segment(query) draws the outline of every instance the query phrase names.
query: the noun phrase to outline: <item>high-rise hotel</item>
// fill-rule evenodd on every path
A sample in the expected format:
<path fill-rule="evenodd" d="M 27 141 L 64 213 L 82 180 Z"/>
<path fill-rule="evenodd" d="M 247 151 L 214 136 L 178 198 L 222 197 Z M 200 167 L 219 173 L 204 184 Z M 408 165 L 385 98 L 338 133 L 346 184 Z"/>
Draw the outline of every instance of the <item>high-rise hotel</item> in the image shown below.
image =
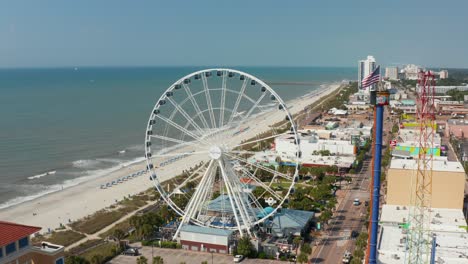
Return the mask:
<path fill-rule="evenodd" d="M 374 57 L 370 55 L 364 60 L 360 60 L 358 64 L 358 85 L 359 89 L 363 89 L 361 85 L 362 80 L 372 72 L 376 67 L 376 62 Z M 363 88 L 367 91 L 371 90 L 375 90 L 375 85 L 371 85 L 373 86 Z"/>

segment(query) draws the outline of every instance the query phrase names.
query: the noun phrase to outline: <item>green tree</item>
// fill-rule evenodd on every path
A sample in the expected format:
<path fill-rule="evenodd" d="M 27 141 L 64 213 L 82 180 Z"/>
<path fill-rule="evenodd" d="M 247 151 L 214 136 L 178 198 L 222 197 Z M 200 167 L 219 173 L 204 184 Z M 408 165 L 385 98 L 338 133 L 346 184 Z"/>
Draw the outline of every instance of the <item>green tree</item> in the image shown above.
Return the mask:
<path fill-rule="evenodd" d="M 148 264 L 148 259 L 146 257 L 142 256 L 141 256 L 137 258 L 136 261 L 137 264 Z"/>
<path fill-rule="evenodd" d="M 312 253 L 312 249 L 309 243 L 304 243 L 301 247 L 301 253 L 304 253 L 308 255 Z"/>
<path fill-rule="evenodd" d="M 255 253 L 255 250 L 248 236 L 245 236 L 241 237 L 238 243 L 237 249 L 237 253 L 246 257 L 253 257 Z"/>
<path fill-rule="evenodd" d="M 103 256 L 102 256 L 98 254 L 97 255 L 93 255 L 91 259 L 91 264 L 100 264 L 102 263 L 104 259 Z"/>
<path fill-rule="evenodd" d="M 301 253 L 297 258 L 297 262 L 302 264 L 303 263 L 307 263 L 308 261 L 308 255 L 302 252 Z"/>
<path fill-rule="evenodd" d="M 208 264 L 208 261 L 202 261 L 201 264 Z"/>
<path fill-rule="evenodd" d="M 153 258 L 153 262 L 151 263 L 156 264 L 164 264 L 164 259 L 160 256 L 156 256 L 154 257 Z"/>
<path fill-rule="evenodd" d="M 300 244 L 302 240 L 302 238 L 298 236 L 296 237 L 294 237 L 293 242 L 293 244 L 296 249 L 296 255 L 297 253 L 297 249 L 298 249 Z"/>
<path fill-rule="evenodd" d="M 113 231 L 113 235 L 117 241 L 118 245 L 118 249 L 121 250 L 121 245 L 120 241 L 125 237 L 125 232 L 121 229 L 116 229 Z"/>

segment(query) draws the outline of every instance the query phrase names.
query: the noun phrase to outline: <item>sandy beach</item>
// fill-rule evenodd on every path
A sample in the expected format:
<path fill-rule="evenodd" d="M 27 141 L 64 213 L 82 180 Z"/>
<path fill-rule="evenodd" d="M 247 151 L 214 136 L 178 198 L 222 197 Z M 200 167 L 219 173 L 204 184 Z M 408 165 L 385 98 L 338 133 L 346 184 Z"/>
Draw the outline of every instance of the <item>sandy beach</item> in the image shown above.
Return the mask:
<path fill-rule="evenodd" d="M 46 232 L 67 223 L 84 217 L 113 204 L 118 200 L 122 200 L 125 196 L 137 194 L 153 186 L 148 174 L 130 179 L 106 189 L 101 189 L 101 185 L 141 170 L 145 169 L 147 163 L 141 162 L 117 170 L 97 179 L 93 179 L 72 187 L 26 202 L 0 210 L 0 219 L 30 225 L 42 227 L 42 232 Z M 250 129 L 233 137 L 229 140 L 239 142 L 254 136 L 269 129 L 268 126 L 280 121 L 284 120 L 284 115 L 276 111 L 274 115 L 268 115 L 262 114 L 247 122 L 246 126 Z M 163 181 L 179 174 L 183 171 L 208 158 L 208 155 L 192 155 L 157 169 L 158 175 Z M 320 101 L 321 97 L 328 95 L 340 87 L 341 83 L 332 83 L 321 89 L 319 93 L 306 95 L 286 103 L 291 114 L 295 114 L 314 102 Z"/>

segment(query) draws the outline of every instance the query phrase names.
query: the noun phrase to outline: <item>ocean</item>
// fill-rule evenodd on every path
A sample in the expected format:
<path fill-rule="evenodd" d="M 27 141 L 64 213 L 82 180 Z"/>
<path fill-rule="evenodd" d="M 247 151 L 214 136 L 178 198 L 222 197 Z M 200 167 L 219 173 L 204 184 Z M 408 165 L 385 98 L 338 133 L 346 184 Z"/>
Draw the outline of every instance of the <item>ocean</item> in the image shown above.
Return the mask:
<path fill-rule="evenodd" d="M 98 177 L 123 165 L 142 160 L 145 128 L 152 108 L 160 96 L 170 85 L 183 76 L 206 67 L 121 67 L 75 68 L 71 67 L 48 69 L 0 69 L 0 209 L 21 203 L 80 183 L 94 177 Z M 251 74 L 268 83 L 286 102 L 318 89 L 323 84 L 344 80 L 355 80 L 358 72 L 353 68 L 287 67 L 231 67 Z M 303 83 L 300 85 L 288 85 L 287 82 Z"/>

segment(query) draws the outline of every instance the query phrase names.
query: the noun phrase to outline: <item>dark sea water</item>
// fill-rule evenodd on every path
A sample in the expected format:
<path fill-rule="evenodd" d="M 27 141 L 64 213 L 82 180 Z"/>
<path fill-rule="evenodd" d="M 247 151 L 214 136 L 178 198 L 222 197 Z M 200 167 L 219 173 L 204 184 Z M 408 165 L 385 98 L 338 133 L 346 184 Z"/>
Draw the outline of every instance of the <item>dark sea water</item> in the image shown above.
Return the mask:
<path fill-rule="evenodd" d="M 79 68 L 35 69 L 0 69 L 0 209 L 12 205 L 72 186 L 94 177 L 98 177 L 123 164 L 132 162 L 142 158 L 145 128 L 150 112 L 160 95 L 174 82 L 185 75 L 206 67 L 148 67 L 144 68 Z M 344 80 L 356 79 L 357 74 L 355 68 L 293 68 L 271 67 L 233 67 L 236 69 L 247 72 L 267 82 L 286 102 L 317 89 L 323 84 Z M 275 85 L 280 82 L 307 82 L 309 85 Z M 120 150 L 125 150 L 125 154 L 119 154 Z M 57 173 L 47 175 L 50 170 Z"/>

